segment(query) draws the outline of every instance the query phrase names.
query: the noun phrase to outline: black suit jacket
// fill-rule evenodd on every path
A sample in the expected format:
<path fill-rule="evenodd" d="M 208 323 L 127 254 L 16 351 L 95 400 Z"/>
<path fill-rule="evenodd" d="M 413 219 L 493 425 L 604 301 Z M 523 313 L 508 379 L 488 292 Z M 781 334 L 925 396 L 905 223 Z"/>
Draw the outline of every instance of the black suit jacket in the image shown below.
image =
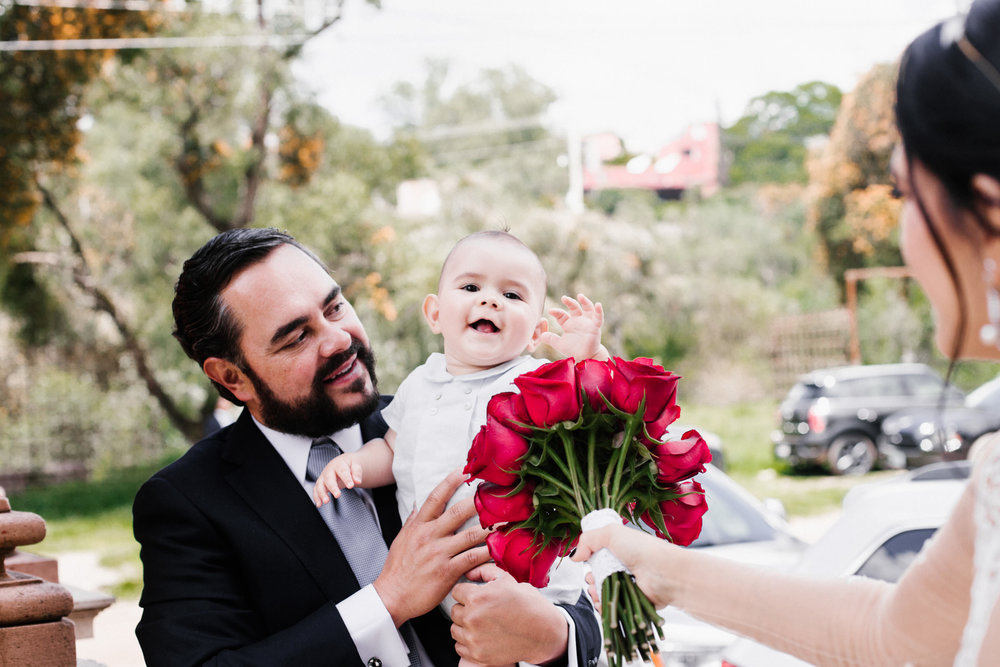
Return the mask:
<path fill-rule="evenodd" d="M 133 525 L 144 568 L 143 613 L 136 632 L 148 666 L 227 665 L 293 666 L 363 664 L 335 605 L 359 590 L 359 585 L 332 534 L 280 456 L 244 411 L 238 421 L 197 443 L 177 461 L 154 475 L 138 492 L 133 507 Z M 422 642 L 437 667 L 458 664 L 447 618 L 436 609 L 412 621 Z M 593 665 L 600 650 L 600 632 L 583 596 L 577 606 L 566 607 L 576 623 L 578 655 Z M 386 542 L 390 543 L 400 527 L 392 486 L 372 490 Z M 364 440 L 383 435 L 387 427 L 378 412 L 361 424 Z"/>

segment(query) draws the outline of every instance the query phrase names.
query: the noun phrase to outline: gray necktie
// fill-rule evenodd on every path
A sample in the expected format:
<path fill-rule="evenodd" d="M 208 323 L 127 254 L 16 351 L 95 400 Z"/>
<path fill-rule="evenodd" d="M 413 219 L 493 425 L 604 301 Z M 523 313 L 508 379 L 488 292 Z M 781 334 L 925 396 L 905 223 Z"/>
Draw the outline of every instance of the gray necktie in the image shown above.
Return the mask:
<path fill-rule="evenodd" d="M 366 502 L 357 489 L 342 489 L 340 498 L 333 498 L 318 510 L 336 539 L 360 585 L 364 587 L 374 582 L 384 565 L 388 551 L 375 517 Z M 314 482 L 327 464 L 343 451 L 329 436 L 313 440 L 307 463 L 306 480 Z M 412 667 L 420 667 L 421 663 L 416 647 L 415 633 L 408 622 L 399 629 L 409 649 Z"/>

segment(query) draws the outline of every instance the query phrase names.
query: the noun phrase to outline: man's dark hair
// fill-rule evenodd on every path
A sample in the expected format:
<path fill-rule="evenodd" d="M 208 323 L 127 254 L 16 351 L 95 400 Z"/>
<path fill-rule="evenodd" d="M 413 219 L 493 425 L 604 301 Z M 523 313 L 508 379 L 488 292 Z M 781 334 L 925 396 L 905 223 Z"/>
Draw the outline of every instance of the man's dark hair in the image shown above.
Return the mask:
<path fill-rule="evenodd" d="M 244 365 L 238 342 L 242 332 L 242 323 L 237 321 L 226 307 L 220 295 L 238 273 L 263 260 L 273 251 L 284 244 L 296 247 L 328 271 L 324 263 L 314 254 L 285 232 L 271 228 L 242 228 L 223 232 L 212 238 L 186 261 L 175 286 L 175 295 L 172 306 L 175 325 L 174 335 L 187 355 L 201 366 L 207 358 L 216 357 L 228 360 L 240 366 Z M 213 382 L 221 395 L 234 403 L 241 404 L 227 389 Z"/>

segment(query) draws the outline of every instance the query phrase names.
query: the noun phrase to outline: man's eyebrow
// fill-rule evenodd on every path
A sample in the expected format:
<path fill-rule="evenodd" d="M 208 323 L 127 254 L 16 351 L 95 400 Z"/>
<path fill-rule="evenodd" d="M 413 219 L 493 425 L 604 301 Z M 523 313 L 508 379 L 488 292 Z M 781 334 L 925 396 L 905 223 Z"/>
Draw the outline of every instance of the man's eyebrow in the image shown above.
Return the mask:
<path fill-rule="evenodd" d="M 270 341 L 272 345 L 276 345 L 289 334 L 302 326 L 308 321 L 308 317 L 304 316 L 294 319 L 278 328 L 275 332 Z M 342 291 L 340 285 L 335 285 L 324 299 L 323 304 L 324 308 L 337 299 Z"/>

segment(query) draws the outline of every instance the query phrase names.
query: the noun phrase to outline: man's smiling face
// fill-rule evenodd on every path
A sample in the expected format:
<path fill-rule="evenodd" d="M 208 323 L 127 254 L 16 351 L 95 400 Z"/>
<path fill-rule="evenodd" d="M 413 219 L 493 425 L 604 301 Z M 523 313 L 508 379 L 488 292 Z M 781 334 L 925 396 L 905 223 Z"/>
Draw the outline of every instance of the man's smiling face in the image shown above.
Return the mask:
<path fill-rule="evenodd" d="M 442 272 L 437 295 L 430 295 L 425 302 L 425 314 L 433 331 L 442 335 L 448 370 L 453 374 L 472 373 L 504 363 L 533 348 L 545 326 L 541 314 L 545 296 L 545 276 L 539 260 L 529 249 L 511 240 L 492 238 L 477 238 L 462 242 L 448 259 Z"/>
<path fill-rule="evenodd" d="M 244 401 L 251 413 L 266 425 L 280 431 L 315 437 L 328 434 L 358 421 L 374 410 L 378 399 L 372 354 L 366 332 L 336 283 L 321 266 L 294 246 L 285 245 L 277 248 L 263 261 L 240 272 L 221 293 L 222 299 L 243 328 L 239 343 L 243 359 L 241 371 L 246 378 L 237 397 Z"/>

